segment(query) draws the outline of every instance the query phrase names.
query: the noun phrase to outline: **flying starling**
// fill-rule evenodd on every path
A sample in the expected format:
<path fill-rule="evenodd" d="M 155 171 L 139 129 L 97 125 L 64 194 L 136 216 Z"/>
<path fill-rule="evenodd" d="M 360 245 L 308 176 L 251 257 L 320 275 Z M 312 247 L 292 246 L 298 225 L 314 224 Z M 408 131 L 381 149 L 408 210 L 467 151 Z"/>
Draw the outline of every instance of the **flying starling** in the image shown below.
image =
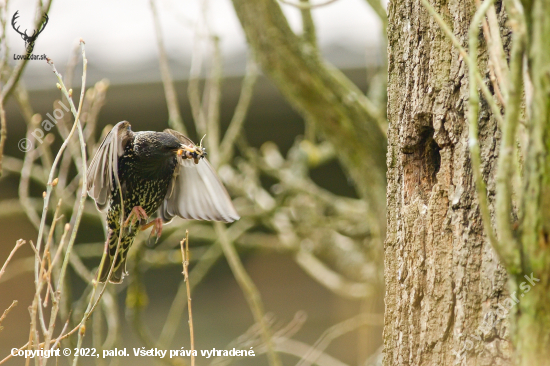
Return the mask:
<path fill-rule="evenodd" d="M 123 121 L 115 125 L 102 142 L 90 164 L 87 176 L 88 182 L 87 189 L 100 211 L 107 211 L 108 236 L 104 254 L 105 259 L 100 276 L 100 282 L 121 283 L 127 273 L 125 267 L 128 250 L 134 240 L 138 230 L 144 230 L 152 226 L 151 236 L 160 237 L 163 223 L 169 222 L 176 216 L 187 219 L 222 221 L 230 223 L 240 218 L 235 209 L 225 188 L 212 167 L 206 158 L 206 149 L 196 145 L 188 138 L 175 130 L 133 132 L 129 122 Z M 117 254 L 110 278 L 108 278 L 115 254 Z M 147 222 L 156 211 L 158 218 Z M 120 240 L 119 252 L 115 251 Z"/>

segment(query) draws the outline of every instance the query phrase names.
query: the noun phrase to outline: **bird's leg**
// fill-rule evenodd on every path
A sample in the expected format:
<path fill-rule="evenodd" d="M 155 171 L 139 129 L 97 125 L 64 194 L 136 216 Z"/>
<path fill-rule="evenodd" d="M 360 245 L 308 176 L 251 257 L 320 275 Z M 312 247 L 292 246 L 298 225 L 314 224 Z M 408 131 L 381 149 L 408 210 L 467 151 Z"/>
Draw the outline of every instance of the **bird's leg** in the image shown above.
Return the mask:
<path fill-rule="evenodd" d="M 156 233 L 156 239 L 154 244 L 156 244 L 161 235 L 162 231 L 163 224 L 162 219 L 158 218 L 155 219 L 149 223 L 140 227 L 142 231 L 147 229 L 152 226 L 154 227 L 151 231 L 149 238 L 150 240 Z"/>
<path fill-rule="evenodd" d="M 141 206 L 134 206 L 132 210 L 128 216 L 128 217 L 124 223 L 124 227 L 126 227 L 131 223 L 132 226 L 135 222 L 148 219 L 148 216 L 145 211 Z"/>

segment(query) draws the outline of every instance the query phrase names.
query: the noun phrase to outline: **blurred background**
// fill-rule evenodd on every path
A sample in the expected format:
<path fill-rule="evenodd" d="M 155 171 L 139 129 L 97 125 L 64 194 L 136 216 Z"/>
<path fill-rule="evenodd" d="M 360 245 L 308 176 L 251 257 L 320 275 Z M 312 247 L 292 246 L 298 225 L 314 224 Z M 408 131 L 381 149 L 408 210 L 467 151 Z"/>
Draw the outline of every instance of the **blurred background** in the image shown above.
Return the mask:
<path fill-rule="evenodd" d="M 253 60 L 231 0 L 97 1 L 93 2 L 54 0 L 51 4 L 48 23 L 36 41 L 33 53 L 51 58 L 78 101 L 82 71 L 78 38 L 86 41 L 88 104 L 82 117 L 88 142 L 88 159 L 109 126 L 126 119 L 134 131 L 161 130 L 178 124 L 167 106 L 166 84 L 173 84 L 178 112 L 189 136 L 197 142 L 201 136 L 200 111 L 219 125 L 222 144 L 239 108 L 246 112 L 231 144 L 230 155 L 218 157 L 218 170 L 243 219 L 226 230 L 260 298 L 281 364 L 358 365 L 376 364 L 380 357 L 383 306 L 381 239 L 373 240 L 367 223 L 366 205 L 337 157 L 337 150 L 298 113 Z M 157 248 L 146 247 L 147 232 L 134 244 L 128 267 L 130 274 L 122 285 L 109 285 L 96 314 L 89 321 L 83 345 L 103 349 L 150 347 L 162 344 L 164 349 L 189 348 L 186 301 L 182 302 L 182 270 L 179 240 L 190 230 L 192 301 L 196 349 L 255 348 L 256 358 L 198 359 L 196 364 L 270 365 L 258 326 L 247 300 L 251 294 L 237 280 L 221 249 L 216 229 L 210 224 L 180 220 L 167 225 Z M 16 145 L 56 108 L 60 95 L 51 66 L 44 61 L 29 60 L 18 85 L 5 103 L 8 136 L 5 147 L 0 190 L 0 265 L 5 261 L 18 239 L 36 242 L 47 173 L 65 135 L 61 127 L 52 129 L 46 141 L 25 154 Z M 311 9 L 321 59 L 339 69 L 385 113 L 385 48 L 383 22 L 366 0 L 339 0 Z M 78 261 L 70 265 L 55 334 L 59 334 L 67 318 L 72 329 L 82 318 L 90 293 L 90 280 L 101 260 L 104 238 L 104 221 L 88 198 L 73 249 Z M 16 299 L 19 303 L 0 324 L 0 360 L 29 340 L 29 308 L 35 295 L 33 250 L 25 244 L 15 255 L 0 278 L 0 313 Z M 12 15 L 19 10 L 17 25 L 32 32 L 38 18 L 36 1 L 4 1 L 3 86 L 17 64 L 12 54 L 24 54 L 24 42 L 11 26 Z M 71 222 L 79 189 L 76 164 L 67 159 L 65 177 L 56 194 L 74 199 L 63 203 L 64 222 Z M 188 364 L 188 357 L 182 361 L 129 356 L 103 359 L 79 359 L 82 364 L 146 365 L 154 363 Z M 296 6 L 280 3 L 291 29 L 297 34 L 303 33 L 303 11 Z M 51 200 L 47 221 L 50 225 L 57 198 Z M 62 347 L 76 347 L 76 338 L 62 341 Z M 25 361 L 15 357 L 4 364 L 17 366 Z M 67 114 L 64 122 L 69 130 L 74 120 Z M 193 92 L 200 101 L 193 110 Z M 170 75 L 160 72 L 163 61 Z M 60 358 L 59 364 L 68 364 L 70 359 Z M 167 58 L 158 57 L 163 47 Z"/>

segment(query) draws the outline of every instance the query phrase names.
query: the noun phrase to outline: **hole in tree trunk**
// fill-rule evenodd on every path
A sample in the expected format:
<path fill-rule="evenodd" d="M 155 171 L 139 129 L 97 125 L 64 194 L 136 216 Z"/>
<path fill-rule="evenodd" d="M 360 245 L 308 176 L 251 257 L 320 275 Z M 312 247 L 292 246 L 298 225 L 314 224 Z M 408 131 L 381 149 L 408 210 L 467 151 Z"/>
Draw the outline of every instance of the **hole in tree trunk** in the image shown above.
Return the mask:
<path fill-rule="evenodd" d="M 417 143 L 402 150 L 403 154 L 404 181 L 405 191 L 405 202 L 408 203 L 415 195 L 419 195 L 426 203 L 432 188 L 437 181 L 437 174 L 440 168 L 441 161 L 440 148 L 434 140 L 434 129 L 430 126 L 424 126 L 420 131 L 418 136 Z"/>

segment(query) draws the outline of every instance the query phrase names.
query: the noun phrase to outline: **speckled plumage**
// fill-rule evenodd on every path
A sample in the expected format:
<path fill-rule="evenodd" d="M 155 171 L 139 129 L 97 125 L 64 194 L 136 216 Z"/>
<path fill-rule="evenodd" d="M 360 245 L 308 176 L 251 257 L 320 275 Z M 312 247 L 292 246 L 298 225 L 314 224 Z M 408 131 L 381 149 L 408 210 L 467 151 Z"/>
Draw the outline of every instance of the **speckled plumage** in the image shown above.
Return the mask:
<path fill-rule="evenodd" d="M 157 211 L 165 197 L 177 163 L 175 154 L 165 156 L 161 153 L 157 156 L 151 154 L 149 149 L 139 148 L 145 145 L 160 146 L 172 146 L 179 149 L 180 143 L 176 138 L 165 132 L 148 132 L 137 132 L 133 139 L 126 145 L 123 155 L 119 158 L 118 175 L 122 186 L 124 213 L 124 218 L 128 217 L 134 207 L 139 206 L 143 208 L 149 217 Z M 109 258 L 114 257 L 120 231 L 120 213 L 121 209 L 120 196 L 120 190 L 115 189 L 110 199 L 107 220 L 109 232 Z M 129 227 L 123 229 L 121 244 L 111 278 L 111 282 L 121 282 L 125 269 L 125 262 L 128 250 L 134 239 L 142 223 L 139 221 Z M 106 281 L 109 270 L 109 266 L 105 265 L 99 281 Z"/>
<path fill-rule="evenodd" d="M 175 215 L 187 219 L 213 220 L 231 222 L 239 218 L 224 187 L 206 159 L 204 150 L 195 146 L 191 140 L 173 130 L 166 130 L 162 132 L 132 132 L 128 122 L 122 121 L 115 126 L 102 143 L 92 161 L 88 173 L 88 191 L 100 210 L 107 209 L 108 245 L 105 255 L 106 259 L 99 279 L 102 283 L 108 279 L 114 283 L 120 283 L 125 275 L 125 264 L 128 251 L 137 233 L 146 223 L 144 219 L 131 222 L 121 230 L 121 211 L 124 206 L 123 222 L 128 219 L 134 208 L 141 207 L 150 218 L 157 210 L 160 219 L 164 222 L 169 222 Z M 120 246 L 110 278 L 108 276 L 119 240 L 121 232 Z M 188 152 L 181 157 L 182 149 Z"/>

